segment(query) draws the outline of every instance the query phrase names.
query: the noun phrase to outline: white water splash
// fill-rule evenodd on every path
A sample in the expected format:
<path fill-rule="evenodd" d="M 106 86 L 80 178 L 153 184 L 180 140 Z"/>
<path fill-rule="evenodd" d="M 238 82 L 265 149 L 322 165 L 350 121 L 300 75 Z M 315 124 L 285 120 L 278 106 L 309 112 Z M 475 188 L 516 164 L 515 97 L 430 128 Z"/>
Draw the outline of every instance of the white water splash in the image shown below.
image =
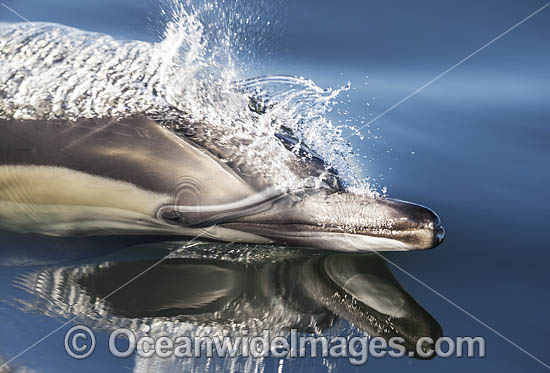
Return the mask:
<path fill-rule="evenodd" d="M 296 151 L 303 144 L 323 158 L 329 167 L 336 168 L 347 185 L 369 193 L 369 188 L 357 175 L 361 172 L 353 161 L 354 153 L 344 134 L 346 129 L 354 130 L 353 126 L 335 125 L 326 116 L 332 109 L 339 94 L 350 89 L 350 83 L 338 89 L 322 89 L 312 81 L 301 77 L 283 76 L 268 76 L 250 79 L 241 79 L 254 52 L 244 46 L 245 51 L 243 59 L 243 43 L 262 40 L 265 35 L 259 34 L 250 35 L 246 26 L 261 22 L 261 17 L 248 14 L 258 7 L 239 10 L 223 1 L 207 1 L 198 6 L 190 2 L 170 4 L 169 22 L 164 33 L 164 39 L 160 46 L 160 68 L 161 81 L 172 83 L 166 87 L 167 99 L 172 106 L 194 109 L 189 113 L 193 121 L 203 121 L 222 130 L 231 129 L 232 133 L 219 141 L 233 143 L 238 135 L 244 143 L 249 143 L 247 151 L 253 159 L 262 153 L 280 151 L 265 141 L 265 137 L 272 137 L 284 127 L 290 129 L 297 138 Z M 261 115 L 252 114 L 247 103 L 251 96 L 261 104 Z"/>
<path fill-rule="evenodd" d="M 370 186 L 361 180 L 352 149 L 343 134 L 347 127 L 333 124 L 327 117 L 339 93 L 349 87 L 323 90 L 312 81 L 302 78 L 276 76 L 244 80 L 248 62 L 253 60 L 254 50 L 246 47 L 261 44 L 262 30 L 269 26 L 269 21 L 247 13 L 256 8 L 238 6 L 221 1 L 203 1 L 198 4 L 186 1 L 167 3 L 163 12 L 168 21 L 163 32 L 163 40 L 156 44 L 134 41 L 118 41 L 108 36 L 50 24 L 21 24 L 0 26 L 0 117 L 20 119 L 67 119 L 111 117 L 125 117 L 138 114 L 177 121 L 185 120 L 207 145 L 221 149 L 226 161 L 254 173 L 266 175 L 269 183 L 285 188 L 312 183 L 294 172 L 298 157 L 285 149 L 275 135 L 284 127 L 293 131 L 299 146 L 303 144 L 324 159 L 329 167 L 337 169 L 346 185 L 370 194 Z M 250 110 L 249 103 L 251 94 L 261 100 L 269 100 L 269 107 L 263 114 Z"/>

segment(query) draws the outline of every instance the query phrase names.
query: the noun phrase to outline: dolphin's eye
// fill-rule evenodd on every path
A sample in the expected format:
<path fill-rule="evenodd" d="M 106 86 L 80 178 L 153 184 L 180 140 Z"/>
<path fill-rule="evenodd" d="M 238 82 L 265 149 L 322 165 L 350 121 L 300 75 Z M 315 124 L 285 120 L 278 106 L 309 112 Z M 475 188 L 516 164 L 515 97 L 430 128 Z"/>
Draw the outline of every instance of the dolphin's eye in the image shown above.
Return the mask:
<path fill-rule="evenodd" d="M 248 104 L 248 108 L 253 112 L 257 113 L 258 114 L 265 114 L 267 109 L 267 105 L 266 101 L 256 97 L 251 97 Z"/>
<path fill-rule="evenodd" d="M 170 211 L 172 212 L 165 212 L 161 214 L 160 218 L 167 223 L 172 224 L 180 224 L 184 221 L 181 215 L 174 211 Z"/>
<path fill-rule="evenodd" d="M 341 180 L 337 175 L 337 173 L 335 174 L 331 173 L 331 170 L 327 170 L 330 172 L 326 174 L 325 174 L 323 179 L 322 186 L 328 189 L 336 191 L 343 191 L 346 189 L 345 188 Z"/>

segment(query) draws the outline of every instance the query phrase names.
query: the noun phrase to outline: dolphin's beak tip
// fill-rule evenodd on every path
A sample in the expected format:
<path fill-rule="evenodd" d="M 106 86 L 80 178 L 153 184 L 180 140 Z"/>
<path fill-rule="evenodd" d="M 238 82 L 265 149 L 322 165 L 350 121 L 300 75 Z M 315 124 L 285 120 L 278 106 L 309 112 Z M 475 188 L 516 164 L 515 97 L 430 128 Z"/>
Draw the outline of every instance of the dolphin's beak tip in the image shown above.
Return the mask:
<path fill-rule="evenodd" d="M 437 227 L 436 225 L 435 234 L 434 247 L 436 247 L 442 243 L 444 241 L 446 233 L 445 229 L 440 223 Z"/>
<path fill-rule="evenodd" d="M 433 241 L 432 248 L 434 248 L 440 245 L 444 240 L 446 235 L 446 231 L 443 225 L 442 224 L 441 220 L 437 213 L 436 213 L 432 210 L 428 208 L 426 209 L 430 212 L 433 217 Z"/>

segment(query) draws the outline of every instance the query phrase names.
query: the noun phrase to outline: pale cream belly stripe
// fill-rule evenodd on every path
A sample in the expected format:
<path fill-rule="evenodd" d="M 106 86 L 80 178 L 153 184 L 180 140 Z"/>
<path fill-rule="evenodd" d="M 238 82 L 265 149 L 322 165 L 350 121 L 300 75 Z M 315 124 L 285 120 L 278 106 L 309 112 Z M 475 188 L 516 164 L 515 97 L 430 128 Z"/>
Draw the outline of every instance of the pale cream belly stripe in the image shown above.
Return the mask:
<path fill-rule="evenodd" d="M 104 177 L 92 175 L 61 167 L 41 166 L 5 165 L 0 167 L 0 229 L 26 233 L 30 232 L 56 236 L 73 236 L 107 234 L 154 234 L 193 236 L 200 234 L 204 237 L 227 241 L 241 241 L 262 243 L 271 242 L 263 237 L 214 226 L 202 229 L 175 226 L 156 219 L 156 212 L 159 206 L 170 203 L 169 195 L 144 190 L 133 184 Z"/>
<path fill-rule="evenodd" d="M 0 166 L 0 226 L 10 230 L 66 236 L 82 234 L 87 231 L 107 232 L 117 233 L 136 230 L 138 232 L 144 230 L 174 231 L 174 227 L 163 223 L 154 218 L 156 209 L 169 200 L 168 196 L 143 190 L 133 184 L 59 167 L 19 165 L 15 166 Z"/>

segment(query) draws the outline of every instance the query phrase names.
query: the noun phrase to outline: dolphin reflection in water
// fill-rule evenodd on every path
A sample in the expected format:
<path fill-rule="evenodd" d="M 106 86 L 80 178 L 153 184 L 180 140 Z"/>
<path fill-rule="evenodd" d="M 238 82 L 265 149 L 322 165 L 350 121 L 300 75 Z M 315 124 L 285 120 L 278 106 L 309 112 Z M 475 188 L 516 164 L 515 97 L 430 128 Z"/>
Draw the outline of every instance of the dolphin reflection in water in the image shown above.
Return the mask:
<path fill-rule="evenodd" d="M 439 323 L 403 289 L 380 256 L 373 254 L 346 254 L 312 255 L 294 254 L 289 258 L 264 256 L 255 261 L 246 260 L 242 261 L 199 252 L 194 255 L 192 251 L 182 257 L 169 258 L 154 267 L 158 260 L 145 259 L 134 261 L 108 261 L 92 265 L 48 267 L 22 275 L 17 281 L 18 286 L 37 297 L 37 303 L 27 303 L 29 309 L 38 309 L 47 314 L 69 318 L 83 311 L 79 318 L 98 328 L 112 328 L 131 324 L 137 329 L 144 323 L 152 324 L 157 320 L 203 326 L 215 326 L 230 330 L 237 325 L 243 328 L 287 333 L 292 328 L 302 332 L 324 333 L 339 319 L 346 320 L 370 336 L 380 336 L 387 340 L 393 337 L 402 337 L 407 351 L 414 351 L 419 337 L 431 337 L 434 341 L 443 334 Z M 141 274 L 134 281 L 127 283 L 129 279 Z M 209 243 L 198 247 L 211 247 Z"/>

